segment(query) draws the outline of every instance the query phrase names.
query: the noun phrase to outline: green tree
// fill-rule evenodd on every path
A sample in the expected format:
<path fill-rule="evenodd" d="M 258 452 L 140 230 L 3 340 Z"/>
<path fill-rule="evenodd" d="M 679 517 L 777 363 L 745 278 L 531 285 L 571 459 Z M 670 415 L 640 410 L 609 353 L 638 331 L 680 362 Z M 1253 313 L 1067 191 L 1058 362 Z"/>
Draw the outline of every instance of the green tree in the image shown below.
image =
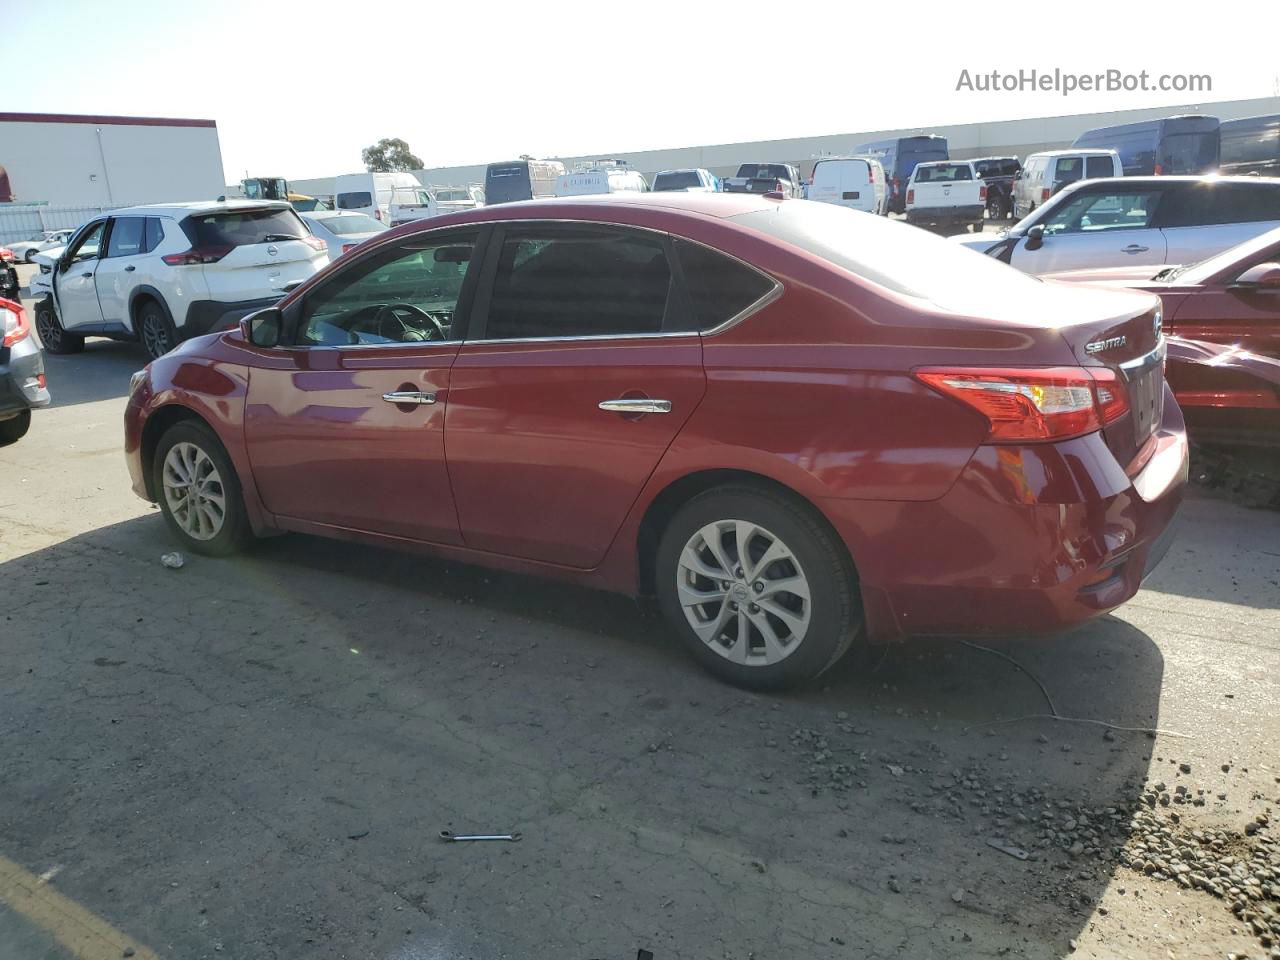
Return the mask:
<path fill-rule="evenodd" d="M 362 149 L 362 159 L 369 172 L 409 171 L 424 168 L 423 161 L 412 153 L 406 141 L 398 138 L 383 138 L 374 145 Z"/>

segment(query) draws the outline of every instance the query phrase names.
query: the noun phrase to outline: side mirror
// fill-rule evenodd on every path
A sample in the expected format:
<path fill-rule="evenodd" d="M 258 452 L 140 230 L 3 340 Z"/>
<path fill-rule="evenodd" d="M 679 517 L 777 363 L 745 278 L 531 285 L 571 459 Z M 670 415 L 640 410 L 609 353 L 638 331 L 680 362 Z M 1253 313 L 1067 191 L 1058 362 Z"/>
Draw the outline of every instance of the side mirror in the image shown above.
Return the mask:
<path fill-rule="evenodd" d="M 1025 235 L 1026 239 L 1025 249 L 1029 251 L 1033 251 L 1042 247 L 1044 242 L 1044 227 L 1040 224 L 1035 224 L 1027 230 Z"/>
<path fill-rule="evenodd" d="M 1251 267 L 1236 278 L 1234 285 L 1251 287 L 1257 289 L 1280 290 L 1280 263 L 1274 262 L 1266 262 Z"/>
<path fill-rule="evenodd" d="M 241 318 L 239 325 L 241 335 L 248 342 L 256 346 L 270 348 L 279 344 L 282 325 L 282 313 L 277 307 L 268 307 Z"/>

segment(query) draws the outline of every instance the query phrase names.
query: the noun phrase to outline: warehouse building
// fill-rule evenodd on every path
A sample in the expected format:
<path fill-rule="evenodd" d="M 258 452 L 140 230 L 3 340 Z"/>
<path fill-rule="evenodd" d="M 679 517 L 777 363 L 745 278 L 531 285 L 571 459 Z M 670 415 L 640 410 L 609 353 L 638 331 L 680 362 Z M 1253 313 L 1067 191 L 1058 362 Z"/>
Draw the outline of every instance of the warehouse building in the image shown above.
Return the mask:
<path fill-rule="evenodd" d="M 224 176 L 217 128 L 214 120 L 55 114 L 0 113 L 0 204 L 36 204 L 57 207 L 111 207 L 139 203 L 213 199 L 223 193 Z"/>
<path fill-rule="evenodd" d="M 718 176 L 732 176 L 743 162 L 783 162 L 797 165 L 805 177 L 810 176 L 814 160 L 824 156 L 847 154 L 865 142 L 922 134 L 935 134 L 948 138 L 951 156 L 956 159 L 1013 155 L 1023 159 L 1030 153 L 1067 146 L 1080 134 L 1091 128 L 1193 113 L 1216 116 L 1221 120 L 1280 113 L 1280 96 L 1244 100 L 1212 102 L 1029 119 L 877 130 L 821 136 L 630 152 L 602 151 L 578 157 L 555 157 L 570 167 L 577 162 L 599 158 L 620 159 L 649 177 L 663 169 L 705 167 Z M 514 159 L 521 149 L 515 143 L 510 156 L 492 157 L 473 165 L 431 168 L 413 172 L 426 185 L 453 185 L 483 183 L 486 163 Z M 291 181 L 293 189 L 311 195 L 333 195 L 334 178 Z"/>

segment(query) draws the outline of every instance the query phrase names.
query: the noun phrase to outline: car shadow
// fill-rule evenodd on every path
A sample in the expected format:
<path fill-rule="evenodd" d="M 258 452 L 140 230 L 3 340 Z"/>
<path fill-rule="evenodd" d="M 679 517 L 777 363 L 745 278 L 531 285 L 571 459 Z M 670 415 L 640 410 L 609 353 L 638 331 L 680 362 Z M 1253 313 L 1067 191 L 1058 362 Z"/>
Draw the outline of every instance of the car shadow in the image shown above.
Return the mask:
<path fill-rule="evenodd" d="M 51 397 L 51 407 L 62 407 L 127 396 L 130 375 L 146 365 L 149 359 L 142 347 L 135 343 L 114 341 L 98 338 L 88 338 L 83 352 L 69 355 L 55 355 L 45 352 L 46 375 Z"/>
<path fill-rule="evenodd" d="M 1032 641 L 922 641 L 847 658 L 813 688 L 774 696 L 731 689 L 698 670 L 649 607 L 626 598 L 389 551 L 295 535 L 264 541 L 237 559 L 188 557 L 179 571 L 158 562 L 173 545 L 156 514 L 95 530 L 0 565 L 7 592 L 3 673 L 8 786 L 0 796 L 0 853 L 30 868 L 71 860 L 58 888 L 141 940 L 176 956 L 203 956 L 214 939 L 229 956 L 355 955 L 404 958 L 431 955 L 626 956 L 643 946 L 659 956 L 1065 956 L 1118 869 L 1114 860 L 1152 759 L 1145 733 L 1048 718 L 1047 713 L 1132 727 L 1158 727 L 1163 658 L 1146 634 L 1111 616 L 1066 636 Z M 520 843 L 446 844 L 434 838 L 440 830 L 523 833 Z"/>

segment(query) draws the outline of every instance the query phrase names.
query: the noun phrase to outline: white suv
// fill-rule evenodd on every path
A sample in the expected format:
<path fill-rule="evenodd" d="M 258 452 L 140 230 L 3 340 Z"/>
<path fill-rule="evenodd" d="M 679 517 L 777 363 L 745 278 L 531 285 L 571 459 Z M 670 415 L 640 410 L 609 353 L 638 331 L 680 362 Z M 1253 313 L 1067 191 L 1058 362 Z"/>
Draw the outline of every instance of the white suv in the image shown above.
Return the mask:
<path fill-rule="evenodd" d="M 281 202 L 234 201 L 147 205 L 117 210 L 80 226 L 50 270 L 51 293 L 36 309 L 36 328 L 46 349 L 53 353 L 73 353 L 83 349 L 85 335 L 141 341 L 153 359 L 167 352 L 183 340 L 234 325 L 240 317 L 272 303 L 330 262 L 325 242 L 311 234 L 291 206 Z"/>

